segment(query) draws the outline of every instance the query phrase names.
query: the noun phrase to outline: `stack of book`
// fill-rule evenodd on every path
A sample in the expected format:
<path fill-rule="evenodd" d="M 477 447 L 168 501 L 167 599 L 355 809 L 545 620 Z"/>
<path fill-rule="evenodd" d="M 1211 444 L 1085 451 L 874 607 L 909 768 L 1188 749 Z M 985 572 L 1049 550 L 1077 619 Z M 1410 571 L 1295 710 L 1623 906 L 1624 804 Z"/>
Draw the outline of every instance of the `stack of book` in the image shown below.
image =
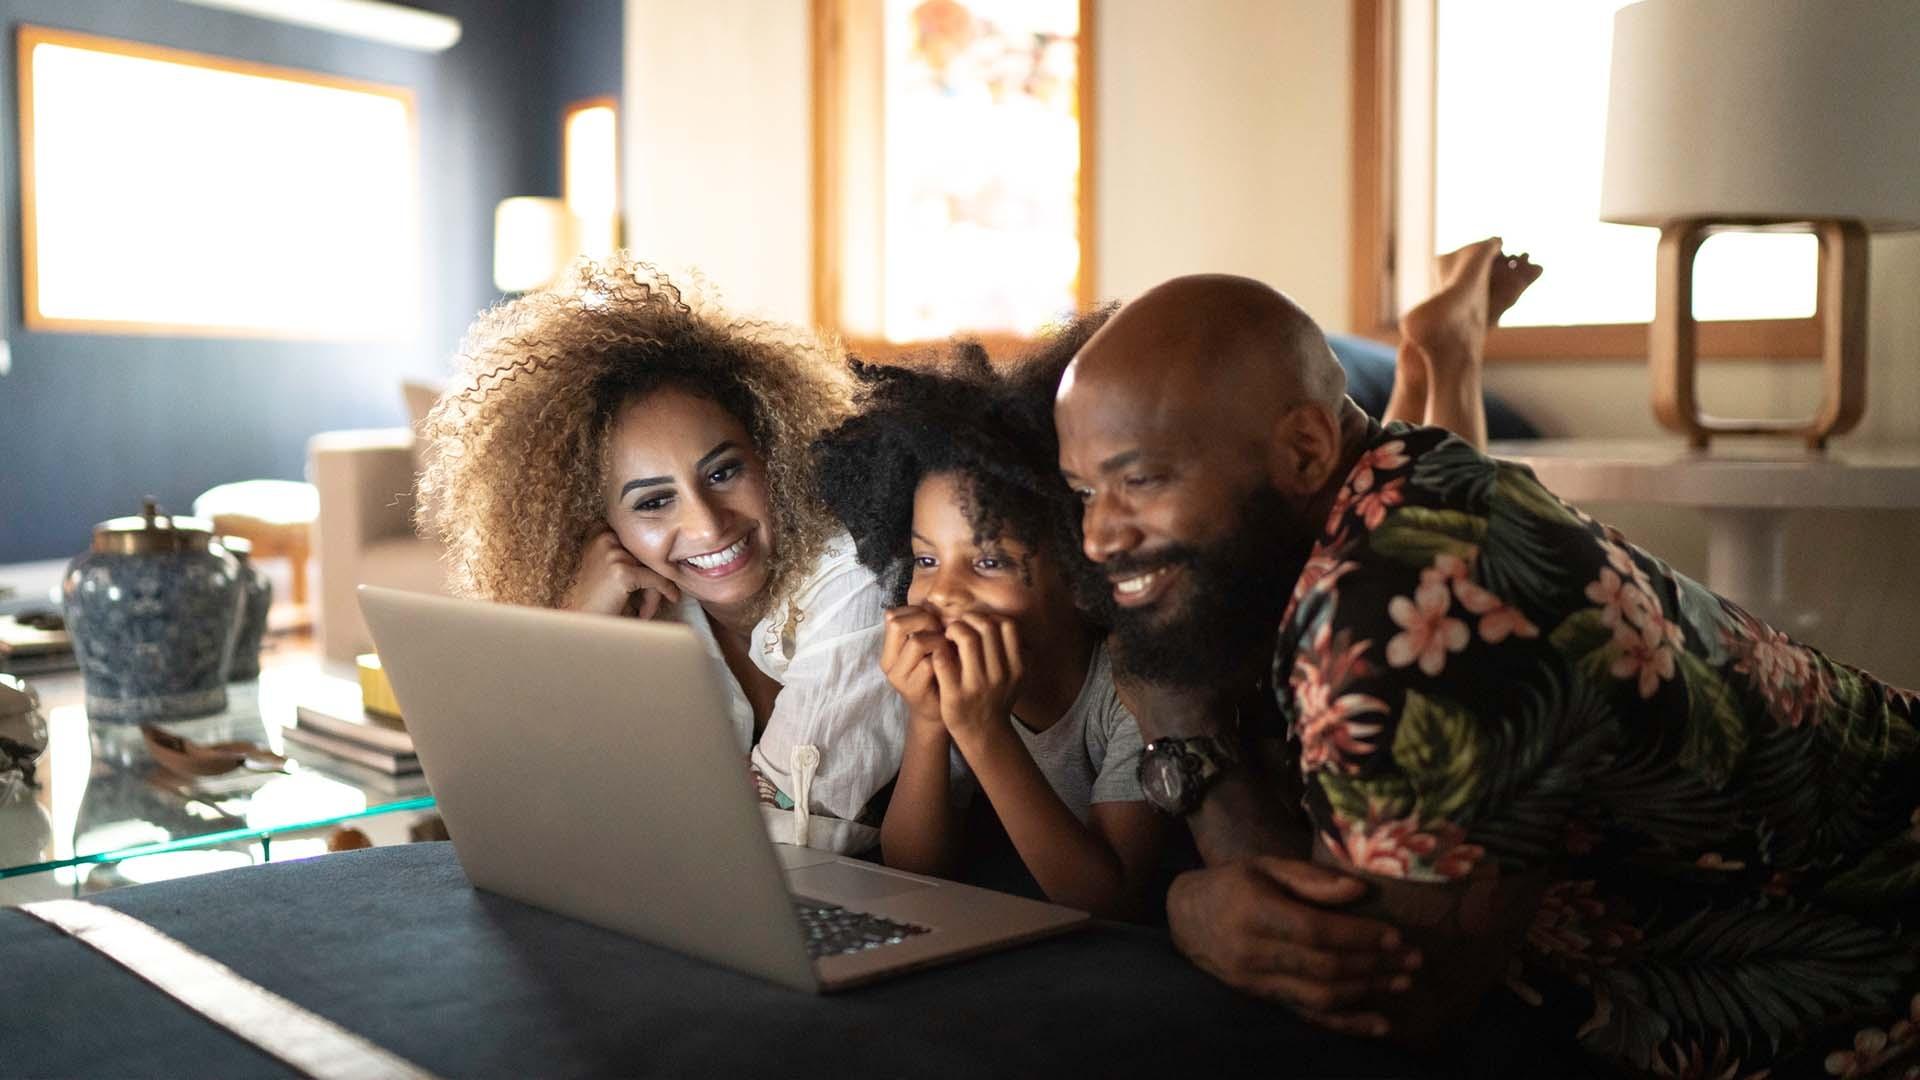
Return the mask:
<path fill-rule="evenodd" d="M 371 706 L 358 685 L 332 680 L 326 693 L 317 693 L 296 707 L 296 725 L 283 731 L 290 749 L 311 748 L 390 776 L 414 775 L 421 771 L 411 738 L 397 712 Z M 390 695 L 384 701 L 374 694 L 372 704 L 392 708 Z"/>
<path fill-rule="evenodd" d="M 53 612 L 31 612 L 14 615 L 0 615 L 0 673 L 28 676 L 77 670 L 78 662 L 69 636 L 60 617 Z"/>

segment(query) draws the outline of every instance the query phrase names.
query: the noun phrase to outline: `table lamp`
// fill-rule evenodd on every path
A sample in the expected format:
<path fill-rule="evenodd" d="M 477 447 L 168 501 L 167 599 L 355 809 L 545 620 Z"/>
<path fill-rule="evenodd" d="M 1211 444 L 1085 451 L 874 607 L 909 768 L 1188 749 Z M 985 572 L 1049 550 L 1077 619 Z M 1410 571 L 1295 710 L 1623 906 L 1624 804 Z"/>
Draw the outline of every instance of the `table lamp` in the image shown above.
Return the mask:
<path fill-rule="evenodd" d="M 1656 419 L 1700 448 L 1717 434 L 1776 434 L 1802 438 L 1814 449 L 1857 424 L 1865 408 L 1868 263 L 1868 232 L 1920 229 L 1920 14 L 1911 0 L 1645 0 L 1616 12 L 1600 216 L 1610 222 L 1659 227 L 1657 294 L 1649 348 Z M 1819 239 L 1819 308 L 1823 334 L 1824 400 L 1816 414 L 1804 420 L 1734 419 L 1703 415 L 1696 396 L 1696 329 L 1691 307 L 1694 256 L 1713 230 L 1726 228 L 1811 230 Z"/>

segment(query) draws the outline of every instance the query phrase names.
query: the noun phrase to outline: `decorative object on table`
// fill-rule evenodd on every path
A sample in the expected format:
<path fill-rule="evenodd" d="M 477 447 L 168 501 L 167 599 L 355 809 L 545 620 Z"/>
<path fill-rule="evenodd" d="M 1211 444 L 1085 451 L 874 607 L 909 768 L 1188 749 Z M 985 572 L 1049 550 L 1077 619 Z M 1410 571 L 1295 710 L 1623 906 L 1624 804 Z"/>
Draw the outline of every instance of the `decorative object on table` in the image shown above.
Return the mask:
<path fill-rule="evenodd" d="M 0 866 L 17 866 L 41 861 L 50 855 L 53 836 L 52 819 L 37 797 L 36 764 L 49 743 L 49 732 L 36 692 L 21 679 L 0 673 Z"/>
<path fill-rule="evenodd" d="M 365 653 L 355 657 L 364 711 L 380 716 L 404 723 L 399 705 L 377 654 Z"/>
<path fill-rule="evenodd" d="M 260 673 L 260 655 L 273 596 L 272 583 L 251 560 L 252 543 L 243 537 L 222 535 L 219 544 L 236 557 L 240 565 L 243 600 L 240 625 L 236 635 L 228 681 L 244 681 L 257 679 Z"/>
<path fill-rule="evenodd" d="M 66 620 L 83 673 L 87 714 L 94 723 L 135 723 L 151 719 L 198 716 L 219 712 L 227 706 L 226 680 L 244 599 L 238 561 L 214 540 L 210 523 L 198 519 L 168 517 L 147 499 L 140 516 L 111 519 L 95 527 L 91 550 L 70 562 L 63 584 Z"/>
<path fill-rule="evenodd" d="M 151 723 L 140 725 L 141 733 L 155 762 L 168 771 L 180 776 L 195 777 L 218 776 L 244 768 L 259 772 L 283 771 L 287 760 L 258 743 L 238 740 L 204 743 L 169 732 Z"/>
<path fill-rule="evenodd" d="M 49 610 L 21 612 L 13 615 L 0 616 L 0 671 L 21 676 L 48 674 L 73 670 L 78 666 L 63 618 L 59 613 Z"/>
<path fill-rule="evenodd" d="M 1650 332 L 1653 405 L 1657 419 L 1699 448 L 1719 434 L 1778 434 L 1802 439 L 1815 449 L 1855 426 L 1865 410 L 1868 232 L 1920 229 L 1920 140 L 1912 135 L 1913 102 L 1920 99 L 1920 24 L 1910 0 L 1766 0 L 1648 0 L 1616 13 L 1600 216 L 1604 221 L 1660 227 L 1655 318 Z M 1820 238 L 1819 309 L 1824 341 L 1824 399 L 1817 413 L 1804 420 L 1730 419 L 1705 415 L 1697 398 L 1692 288 L 1694 256 L 1711 231 L 1727 229 L 1810 229 Z"/>
<path fill-rule="evenodd" d="M 38 696 L 28 684 L 15 676 L 0 674 L 0 774 L 17 773 L 28 785 L 33 782 L 36 763 L 48 745 L 49 735 L 45 717 L 41 711 Z"/>
<path fill-rule="evenodd" d="M 374 846 L 370 837 L 361 829 L 349 826 L 338 826 L 327 836 L 327 850 L 331 853 L 370 848 Z"/>
<path fill-rule="evenodd" d="M 18 770 L 0 770 L 0 866 L 14 867 L 38 863 L 52 857 L 53 826 L 51 816 L 38 799 L 36 787 Z"/>
<path fill-rule="evenodd" d="M 253 559 L 286 558 L 290 565 L 290 601 L 299 606 L 307 602 L 307 566 L 311 552 L 313 525 L 318 515 L 318 496 L 314 485 L 296 481 L 260 479 L 219 485 L 204 492 L 193 501 L 194 516 L 211 522 L 218 534 L 240 536 L 251 542 Z"/>

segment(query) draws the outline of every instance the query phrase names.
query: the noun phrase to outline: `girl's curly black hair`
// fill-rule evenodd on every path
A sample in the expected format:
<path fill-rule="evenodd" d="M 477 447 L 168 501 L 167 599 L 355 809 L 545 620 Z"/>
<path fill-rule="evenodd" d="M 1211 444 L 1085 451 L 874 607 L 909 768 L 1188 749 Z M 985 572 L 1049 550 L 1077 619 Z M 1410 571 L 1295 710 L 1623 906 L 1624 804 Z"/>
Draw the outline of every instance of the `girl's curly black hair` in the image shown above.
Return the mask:
<path fill-rule="evenodd" d="M 1112 311 L 1105 309 L 1059 328 L 1011 367 L 997 371 L 978 342 L 960 341 L 944 356 L 921 357 L 900 366 L 854 362 L 857 415 L 814 442 L 819 495 L 853 538 L 859 560 L 878 577 L 897 604 L 904 601 L 911 577 L 910 536 L 914 498 L 922 478 L 951 472 L 965 479 L 966 514 L 978 540 L 1006 536 L 1045 554 L 1080 595 L 1090 575 L 1080 548 L 1079 503 L 1059 475 L 1051 406 L 1062 371 L 1080 346 Z"/>

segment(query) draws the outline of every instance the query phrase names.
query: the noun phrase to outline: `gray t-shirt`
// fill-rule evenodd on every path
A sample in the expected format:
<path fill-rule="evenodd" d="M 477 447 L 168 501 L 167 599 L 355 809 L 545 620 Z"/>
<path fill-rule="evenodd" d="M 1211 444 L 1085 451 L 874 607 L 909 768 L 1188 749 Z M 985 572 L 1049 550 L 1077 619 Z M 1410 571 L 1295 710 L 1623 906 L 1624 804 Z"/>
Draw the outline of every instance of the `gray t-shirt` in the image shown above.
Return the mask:
<path fill-rule="evenodd" d="M 1143 801 L 1137 773 L 1143 746 L 1137 722 L 1117 697 L 1105 645 L 1096 648 L 1080 693 L 1065 715 L 1044 731 L 1035 733 L 1015 718 L 1008 718 L 1046 779 L 1070 811 L 1083 823 L 1088 820 L 1091 803 Z"/>

